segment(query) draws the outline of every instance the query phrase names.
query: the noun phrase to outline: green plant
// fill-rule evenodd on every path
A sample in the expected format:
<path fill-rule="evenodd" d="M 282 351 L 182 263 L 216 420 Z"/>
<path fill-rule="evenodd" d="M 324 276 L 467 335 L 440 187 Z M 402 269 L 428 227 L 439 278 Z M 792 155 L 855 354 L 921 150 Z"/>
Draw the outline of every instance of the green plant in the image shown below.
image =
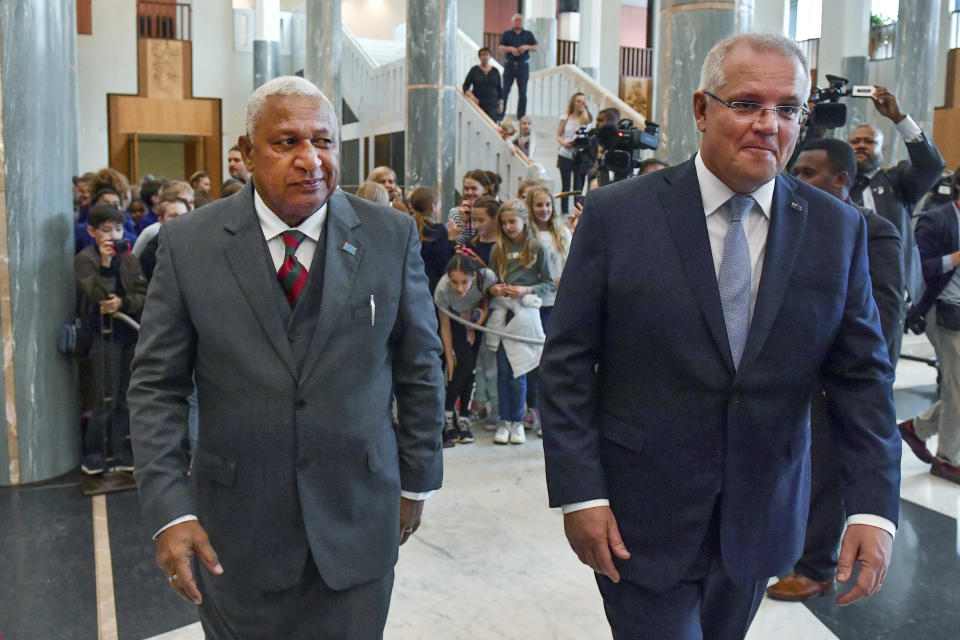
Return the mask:
<path fill-rule="evenodd" d="M 870 18 L 870 28 L 873 29 L 895 23 L 896 21 L 895 19 L 882 15 L 871 13 Z"/>

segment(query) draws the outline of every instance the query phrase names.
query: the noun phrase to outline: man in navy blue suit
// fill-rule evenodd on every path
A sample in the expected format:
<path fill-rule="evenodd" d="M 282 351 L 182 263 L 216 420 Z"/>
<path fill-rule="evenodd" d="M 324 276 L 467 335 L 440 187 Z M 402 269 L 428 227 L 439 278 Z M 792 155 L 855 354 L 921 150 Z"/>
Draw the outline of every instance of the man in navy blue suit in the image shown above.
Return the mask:
<path fill-rule="evenodd" d="M 719 42 L 706 58 L 693 108 L 702 138 L 698 155 L 686 163 L 590 192 L 573 242 L 541 364 L 541 402 L 550 506 L 563 507 L 567 539 L 582 561 L 594 569 L 614 638 L 742 639 L 755 615 L 769 576 L 787 572 L 802 552 L 809 497 L 809 398 L 820 381 L 838 425 L 838 448 L 844 464 L 844 498 L 849 516 L 839 558 L 838 581 L 849 581 L 859 566 L 854 586 L 837 599 L 843 605 L 873 594 L 881 587 L 889 561 L 898 514 L 900 444 L 892 399 L 893 374 L 869 282 L 865 220 L 854 208 L 780 173 L 790 157 L 803 121 L 811 77 L 803 55 L 793 42 L 778 36 L 751 34 Z"/>

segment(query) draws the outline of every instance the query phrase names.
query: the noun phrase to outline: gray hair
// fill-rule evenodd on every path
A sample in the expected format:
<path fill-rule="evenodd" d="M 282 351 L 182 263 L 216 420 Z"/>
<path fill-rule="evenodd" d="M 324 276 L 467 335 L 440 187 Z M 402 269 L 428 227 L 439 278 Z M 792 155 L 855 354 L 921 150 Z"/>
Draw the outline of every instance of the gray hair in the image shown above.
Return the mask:
<path fill-rule="evenodd" d="M 332 114 L 334 113 L 332 105 L 318 87 L 308 80 L 298 76 L 280 76 L 269 81 L 257 88 L 250 97 L 246 106 L 246 120 L 245 125 L 247 138 L 253 139 L 257 122 L 263 113 L 267 99 L 273 96 L 306 96 L 319 98 L 329 106 Z M 332 123 L 336 128 L 337 122 Z"/>
<path fill-rule="evenodd" d="M 809 79 L 810 73 L 808 62 L 802 50 L 793 40 L 777 34 L 768 34 L 750 33 L 731 37 L 721 41 L 714 45 L 705 58 L 701 71 L 699 91 L 716 93 L 725 83 L 726 79 L 723 69 L 723 62 L 727 54 L 740 44 L 746 44 L 758 53 L 765 53 L 776 52 L 798 60 L 808 81 L 801 99 L 806 100 L 810 89 Z"/>

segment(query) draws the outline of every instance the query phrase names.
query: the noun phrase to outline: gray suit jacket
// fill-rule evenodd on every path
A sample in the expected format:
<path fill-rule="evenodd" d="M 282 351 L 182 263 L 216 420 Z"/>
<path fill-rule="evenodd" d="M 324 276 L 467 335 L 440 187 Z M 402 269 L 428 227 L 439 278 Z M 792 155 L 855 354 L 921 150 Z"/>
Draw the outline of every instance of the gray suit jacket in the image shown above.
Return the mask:
<path fill-rule="evenodd" d="M 418 232 L 412 218 L 337 191 L 329 200 L 324 232 L 300 306 L 322 277 L 322 295 L 311 308 L 318 311 L 298 326 L 285 323 L 277 279 L 253 205 L 250 182 L 241 192 L 169 223 L 161 231 L 157 264 L 147 297 L 128 397 L 138 485 L 144 516 L 152 532 L 186 513 L 197 514 L 225 568 L 267 590 L 285 589 L 299 582 L 309 554 L 329 587 L 343 589 L 378 578 L 391 569 L 397 559 L 400 489 L 420 493 L 439 488 L 442 476 L 441 432 L 443 390 L 436 319 L 419 250 Z M 199 437 L 190 475 L 180 443 L 187 431 L 187 402 L 194 370 L 199 394 Z M 399 430 L 391 424 L 391 393 L 399 404 Z M 375 321 L 371 323 L 370 295 L 375 297 Z"/>

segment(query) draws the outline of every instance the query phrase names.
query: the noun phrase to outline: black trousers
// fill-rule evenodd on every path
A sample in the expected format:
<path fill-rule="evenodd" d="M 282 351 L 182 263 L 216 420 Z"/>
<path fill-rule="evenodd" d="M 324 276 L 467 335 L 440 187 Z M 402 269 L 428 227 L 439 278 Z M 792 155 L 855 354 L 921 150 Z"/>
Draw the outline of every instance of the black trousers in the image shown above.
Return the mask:
<path fill-rule="evenodd" d="M 452 379 L 448 381 L 446 388 L 445 403 L 445 411 L 453 411 L 459 398 L 460 404 L 460 411 L 463 416 L 468 414 L 473 387 L 475 366 L 481 340 L 481 336 L 477 332 L 473 346 L 467 341 L 467 329 L 458 322 L 450 320 L 452 342 L 455 358 L 455 365 Z"/>
<path fill-rule="evenodd" d="M 838 550 L 845 524 L 845 507 L 841 491 L 842 481 L 842 466 L 826 406 L 826 398 L 818 391 L 811 400 L 811 490 L 810 503 L 803 555 L 794 568 L 796 572 L 818 581 L 824 581 L 835 577 L 838 559 Z"/>
<path fill-rule="evenodd" d="M 84 437 L 84 455 L 99 453 L 106 456 L 116 456 L 120 451 L 130 451 L 129 432 L 129 412 L 127 404 L 127 389 L 129 385 L 132 361 L 136 344 L 120 340 L 112 340 L 108 337 L 95 336 L 89 355 L 91 363 L 95 393 L 93 407 Z M 104 447 L 104 435 L 106 435 L 106 451 Z M 104 400 L 112 397 L 112 401 Z"/>
<path fill-rule="evenodd" d="M 203 598 L 200 608 L 200 620 L 207 640 L 361 640 L 382 640 L 393 585 L 394 573 L 392 569 L 381 578 L 343 591 L 332 590 L 321 579 L 311 555 L 307 561 L 303 577 L 297 586 L 281 592 L 262 592 L 247 580 L 230 580 L 230 568 L 226 567 L 223 576 L 214 576 L 194 558 L 191 565 Z"/>
<path fill-rule="evenodd" d="M 526 112 L 527 98 L 527 87 L 529 76 L 529 63 L 507 63 L 504 65 L 503 82 L 503 97 L 505 109 L 514 80 L 516 80 L 518 91 L 517 116 L 518 120 L 524 116 Z"/>
<path fill-rule="evenodd" d="M 710 526 L 695 560 L 682 579 L 676 584 L 664 591 L 656 591 L 622 580 L 618 584 L 597 573 L 596 578 L 604 602 L 605 612 L 615 640 L 743 640 L 763 598 L 766 579 L 747 585 L 738 585 L 732 582 L 724 569 L 720 553 L 719 509 L 715 507 Z"/>
<path fill-rule="evenodd" d="M 577 191 L 582 191 L 585 179 L 585 172 L 578 171 L 574 159 L 558 156 L 557 161 L 557 166 L 560 172 L 561 182 L 561 191 L 567 191 L 571 189 L 571 180 L 573 189 Z M 570 201 L 569 197 L 560 198 L 561 211 L 564 215 L 569 213 Z"/>

